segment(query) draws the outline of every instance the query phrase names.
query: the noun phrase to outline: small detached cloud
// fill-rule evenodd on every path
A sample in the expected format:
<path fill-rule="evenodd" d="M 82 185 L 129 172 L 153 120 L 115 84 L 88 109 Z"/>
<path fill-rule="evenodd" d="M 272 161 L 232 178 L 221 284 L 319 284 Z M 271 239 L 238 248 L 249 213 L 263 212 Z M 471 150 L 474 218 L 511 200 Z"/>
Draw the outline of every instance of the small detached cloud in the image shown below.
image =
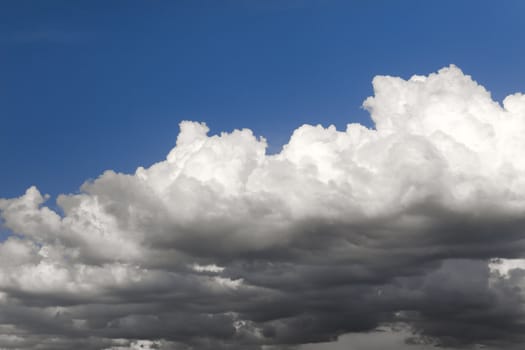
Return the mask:
<path fill-rule="evenodd" d="M 365 333 L 382 329 L 401 329 L 407 344 L 431 344 L 458 348 L 474 346 L 503 349 L 525 343 L 525 187 L 525 96 L 518 93 L 505 98 L 502 105 L 492 100 L 489 92 L 453 65 L 428 76 L 414 76 L 408 80 L 381 75 L 373 79 L 374 95 L 363 102 L 375 124 L 375 130 L 352 123 L 343 131 L 330 127 L 304 125 L 295 130 L 279 154 L 267 155 L 265 140 L 244 129 L 212 136 L 204 123 L 182 122 L 176 145 L 163 161 L 129 175 L 107 171 L 95 180 L 84 184 L 80 194 L 58 196 L 57 202 L 64 214 L 53 211 L 37 188 L 32 187 L 18 198 L 0 199 L 0 213 L 5 227 L 14 234 L 0 244 L 0 347 L 7 349 L 285 349 L 308 343 L 330 342 L 347 333 Z"/>

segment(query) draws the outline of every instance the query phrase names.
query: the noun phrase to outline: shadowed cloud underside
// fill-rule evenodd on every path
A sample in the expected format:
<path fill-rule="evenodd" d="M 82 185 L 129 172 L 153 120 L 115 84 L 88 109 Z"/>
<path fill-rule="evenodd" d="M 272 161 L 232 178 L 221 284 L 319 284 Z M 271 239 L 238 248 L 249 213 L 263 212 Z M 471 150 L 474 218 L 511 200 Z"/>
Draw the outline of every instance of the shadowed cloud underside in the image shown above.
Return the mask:
<path fill-rule="evenodd" d="M 402 330 L 408 344 L 426 343 L 461 348 L 481 345 L 509 350 L 525 342 L 525 310 L 523 302 L 525 243 L 525 96 L 519 93 L 507 96 L 501 105 L 491 99 L 490 93 L 453 65 L 428 76 L 414 76 L 408 80 L 383 75 L 373 79 L 374 95 L 363 102 L 375 124 L 375 130 L 351 123 L 344 132 L 332 127 L 304 125 L 296 129 L 280 153 L 267 155 L 265 141 L 246 129 L 210 136 L 204 123 L 182 122 L 176 145 L 163 161 L 129 175 L 108 171 L 83 185 L 80 193 L 58 196 L 59 214 L 44 204 L 47 199 L 33 186 L 18 198 L 0 199 L 0 211 L 4 226 L 14 233 L 0 245 L 0 347 L 23 349 L 124 349 L 136 347 L 166 349 L 285 349 L 308 343 L 335 341 L 340 335 L 384 329 Z"/>

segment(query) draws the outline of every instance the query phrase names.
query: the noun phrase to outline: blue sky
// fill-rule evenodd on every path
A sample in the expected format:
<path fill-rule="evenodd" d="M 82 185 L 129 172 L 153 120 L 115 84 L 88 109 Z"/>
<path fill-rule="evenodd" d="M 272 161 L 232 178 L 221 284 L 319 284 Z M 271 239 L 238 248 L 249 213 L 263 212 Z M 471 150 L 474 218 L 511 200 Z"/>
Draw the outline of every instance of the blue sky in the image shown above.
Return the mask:
<path fill-rule="evenodd" d="M 525 87 L 525 2 L 516 0 L 354 0 L 119 0 L 2 0 L 0 12 L 0 348 L 37 349 L 159 349 L 235 350 L 294 347 L 298 349 L 423 350 L 438 344 L 444 349 L 522 349 L 525 342 L 525 99 Z M 206 138 L 204 125 L 192 121 L 207 122 L 212 134 L 248 127 L 269 141 L 268 153 L 276 153 L 294 135 L 279 156 L 265 156 L 263 143 L 246 130 Z M 378 128 L 361 106 L 365 99 Z"/>
<path fill-rule="evenodd" d="M 30 185 L 36 185 L 46 194 L 75 192 L 85 179 L 96 177 L 105 169 L 127 172 L 163 159 L 176 140 L 180 120 L 206 121 L 213 133 L 246 127 L 267 138 L 272 152 L 277 151 L 296 127 L 304 123 L 334 124 L 340 129 L 350 122 L 370 123 L 367 113 L 360 107 L 363 100 L 372 93 L 371 80 L 377 74 L 400 75 L 427 74 L 453 62 L 489 89 L 497 100 L 512 92 L 525 90 L 525 70 L 523 64 L 525 49 L 525 4 L 521 1 L 298 1 L 257 0 L 191 1 L 3 1 L 0 5 L 0 154 L 0 197 L 18 196 Z"/>

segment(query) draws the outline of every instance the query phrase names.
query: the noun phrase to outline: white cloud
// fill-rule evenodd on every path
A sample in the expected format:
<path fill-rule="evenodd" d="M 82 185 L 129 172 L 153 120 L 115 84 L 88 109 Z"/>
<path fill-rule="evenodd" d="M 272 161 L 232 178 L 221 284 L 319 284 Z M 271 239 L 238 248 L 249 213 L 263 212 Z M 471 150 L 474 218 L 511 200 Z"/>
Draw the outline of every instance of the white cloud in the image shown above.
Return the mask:
<path fill-rule="evenodd" d="M 494 273 L 497 273 L 506 278 L 510 278 L 510 273 L 514 270 L 525 270 L 525 259 L 498 259 L 490 262 L 489 265 L 490 270 Z"/>
<path fill-rule="evenodd" d="M 330 127 L 304 125 L 296 129 L 280 154 L 266 155 L 266 141 L 246 129 L 210 136 L 204 123 L 182 122 L 177 143 L 164 160 L 128 175 L 107 171 L 94 181 L 85 183 L 80 194 L 59 196 L 57 202 L 65 214 L 60 216 L 44 204 L 47 198 L 34 187 L 18 198 L 0 200 L 0 213 L 6 227 L 17 234 L 0 244 L 0 290 L 5 296 L 1 303 L 9 311 L 0 322 L 66 339 L 89 334 L 98 346 L 117 346 L 107 339 L 123 338 L 149 346 L 163 338 L 195 347 L 279 345 L 325 340 L 350 331 L 371 330 L 398 311 L 425 312 L 423 305 L 438 297 L 430 292 L 415 293 L 407 286 L 439 268 L 439 262 L 449 259 L 480 259 L 524 257 L 522 237 L 525 215 L 525 97 L 519 93 L 507 97 L 501 105 L 491 99 L 489 92 L 453 65 L 428 76 L 415 76 L 407 80 L 382 75 L 373 79 L 374 95 L 363 103 L 377 126 L 373 129 L 350 123 L 343 132 Z M 441 336 L 425 315 L 408 320 L 429 336 Z M 63 306 L 62 316 L 49 321 L 42 308 Z M 479 340 L 475 336 L 450 333 L 444 336 L 469 343 Z M 412 282 L 400 289 L 395 284 L 406 277 Z M 490 277 L 481 269 L 472 270 L 483 280 Z M 362 315 L 361 320 L 347 321 L 350 314 Z M 502 337 L 495 331 L 487 341 L 495 341 Z M 246 325 L 240 332 L 233 326 L 241 321 Z M 489 288 L 506 288 L 504 284 L 490 284 Z M 147 318 L 149 326 L 135 327 Z M 351 294 L 363 304 L 347 300 Z M 457 286 L 470 291 L 468 284 Z"/>

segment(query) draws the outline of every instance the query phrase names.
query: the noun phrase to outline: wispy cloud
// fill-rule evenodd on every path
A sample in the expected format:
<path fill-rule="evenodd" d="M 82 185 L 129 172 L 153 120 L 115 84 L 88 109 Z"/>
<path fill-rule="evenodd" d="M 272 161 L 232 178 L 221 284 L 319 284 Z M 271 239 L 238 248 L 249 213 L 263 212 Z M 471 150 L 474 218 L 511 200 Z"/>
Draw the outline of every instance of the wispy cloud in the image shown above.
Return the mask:
<path fill-rule="evenodd" d="M 81 43 L 90 40 L 94 37 L 94 34 L 89 32 L 56 30 L 54 29 L 38 29 L 40 30 L 21 31 L 10 33 L 5 33 L 0 36 L 0 41 L 5 43 L 22 44 L 72 44 Z"/>

